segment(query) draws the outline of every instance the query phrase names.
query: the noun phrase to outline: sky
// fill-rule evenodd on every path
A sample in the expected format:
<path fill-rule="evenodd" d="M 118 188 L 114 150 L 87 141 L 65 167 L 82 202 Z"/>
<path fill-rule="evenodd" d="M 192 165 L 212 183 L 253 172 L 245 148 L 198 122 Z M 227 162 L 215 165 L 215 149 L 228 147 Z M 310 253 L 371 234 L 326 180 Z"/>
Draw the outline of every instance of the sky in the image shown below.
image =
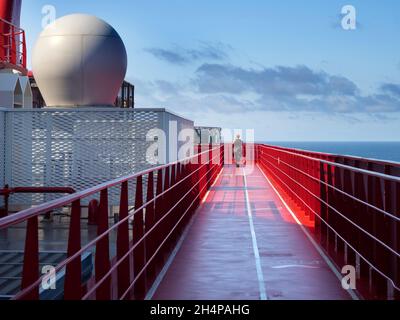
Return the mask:
<path fill-rule="evenodd" d="M 163 107 L 194 120 L 196 125 L 214 126 L 233 129 L 254 129 L 256 141 L 400 141 L 400 42 L 398 36 L 400 28 L 400 1 L 396 0 L 328 0 L 295 1 L 291 0 L 141 0 L 68 0 L 23 0 L 21 25 L 27 33 L 28 55 L 42 29 L 42 22 L 48 5 L 54 6 L 57 17 L 79 12 L 96 15 L 112 25 L 124 41 L 128 55 L 128 69 L 126 78 L 135 85 L 137 107 Z M 342 27 L 342 8 L 346 5 L 354 6 L 356 21 L 355 29 L 347 30 Z"/>

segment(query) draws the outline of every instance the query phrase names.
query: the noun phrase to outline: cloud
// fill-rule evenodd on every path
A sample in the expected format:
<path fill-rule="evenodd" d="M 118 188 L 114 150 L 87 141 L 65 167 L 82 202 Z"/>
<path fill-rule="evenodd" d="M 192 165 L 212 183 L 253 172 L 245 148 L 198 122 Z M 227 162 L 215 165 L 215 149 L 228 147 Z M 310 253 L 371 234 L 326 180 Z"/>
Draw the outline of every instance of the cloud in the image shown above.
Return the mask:
<path fill-rule="evenodd" d="M 165 80 L 156 80 L 154 83 L 154 87 L 155 85 L 156 89 L 163 93 L 165 93 L 171 95 L 177 94 L 181 87 L 179 84 L 170 82 Z"/>
<path fill-rule="evenodd" d="M 232 49 L 231 47 L 222 43 L 213 43 L 201 42 L 199 48 L 193 49 L 186 49 L 176 46 L 172 49 L 156 48 L 148 48 L 144 50 L 151 54 L 158 59 L 175 65 L 180 65 L 189 64 L 198 61 L 223 61 L 228 59 L 229 53 Z"/>
<path fill-rule="evenodd" d="M 248 69 L 236 66 L 223 64 L 212 64 L 206 63 L 198 68 L 192 83 L 199 94 L 215 94 L 234 95 L 238 99 L 244 95 L 253 95 L 253 109 L 269 111 L 307 111 L 340 113 L 363 112 L 400 112 L 400 85 L 386 83 L 379 88 L 378 93 L 366 96 L 362 95 L 357 85 L 346 77 L 335 75 L 331 75 L 323 71 L 315 71 L 306 66 L 289 67 L 285 66 L 278 66 L 274 68 Z"/>
<path fill-rule="evenodd" d="M 400 85 L 398 84 L 386 83 L 381 86 L 382 91 L 388 94 L 393 96 L 398 97 L 400 98 Z"/>
<path fill-rule="evenodd" d="M 170 50 L 167 50 L 159 48 L 149 48 L 144 50 L 150 53 L 157 58 L 161 60 L 163 60 L 172 64 L 183 64 L 187 63 L 187 58 L 183 55 L 180 53 L 175 52 Z"/>
<path fill-rule="evenodd" d="M 373 92 L 366 94 L 351 80 L 341 75 L 333 75 L 323 71 L 317 71 L 303 65 L 293 67 L 283 66 L 277 66 L 273 68 L 260 67 L 256 69 L 252 68 L 246 68 L 229 64 L 216 64 L 204 63 L 196 70 L 191 79 L 180 83 L 165 80 L 143 81 L 138 80 L 134 82 L 141 96 L 140 100 L 147 105 L 160 106 L 166 106 L 180 112 L 210 111 L 222 114 L 231 113 L 247 113 L 260 111 L 287 112 L 291 113 L 302 112 L 323 113 L 327 115 L 336 114 L 345 115 L 349 118 L 351 114 L 363 114 L 373 116 L 377 114 L 386 114 L 400 112 L 400 84 L 392 83 L 383 83 Z"/>
<path fill-rule="evenodd" d="M 299 94 L 306 95 L 325 95 L 329 93 L 334 94 L 354 95 L 358 90 L 357 86 L 352 82 L 344 77 L 336 76 L 331 76 L 324 72 L 316 72 L 305 66 L 290 67 L 280 66 L 273 68 L 265 68 L 261 70 L 247 69 L 230 65 L 210 64 L 204 64 L 197 69 L 195 83 L 197 84 L 199 91 L 208 93 L 223 92 L 235 94 L 249 91 L 253 91 L 262 95 L 271 94 L 275 96 L 290 96 Z"/>

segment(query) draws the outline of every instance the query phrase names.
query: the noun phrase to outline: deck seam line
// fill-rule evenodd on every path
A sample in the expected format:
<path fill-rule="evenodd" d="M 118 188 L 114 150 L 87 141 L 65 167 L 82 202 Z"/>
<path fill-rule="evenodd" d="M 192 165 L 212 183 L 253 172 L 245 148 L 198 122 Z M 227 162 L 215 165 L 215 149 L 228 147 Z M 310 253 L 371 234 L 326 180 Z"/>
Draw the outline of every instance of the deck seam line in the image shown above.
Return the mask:
<path fill-rule="evenodd" d="M 252 243 L 256 266 L 257 275 L 259 286 L 260 296 L 260 300 L 268 300 L 268 297 L 266 291 L 263 273 L 262 271 L 261 262 L 257 241 L 254 225 L 252 214 L 251 206 L 249 200 L 249 196 L 247 187 L 247 183 L 246 174 L 244 169 L 242 169 L 243 173 L 244 187 L 244 191 L 246 200 L 246 204 L 247 212 L 249 220 L 250 230 L 252 238 Z"/>
<path fill-rule="evenodd" d="M 312 244 L 320 255 L 324 260 L 335 275 L 338 279 L 341 284 L 343 276 L 337 269 L 329 257 L 328 257 L 310 234 L 306 228 L 302 225 L 300 221 L 294 213 L 280 194 L 270 180 L 262 170 L 258 164 L 257 165 L 259 169 L 273 189 L 295 221 Z M 356 293 L 352 290 L 346 290 L 353 300 L 360 300 Z"/>
<path fill-rule="evenodd" d="M 144 300 L 151 300 L 158 289 L 159 286 L 163 280 L 170 267 L 181 247 L 188 234 L 190 229 L 194 222 L 197 216 L 198 210 L 201 209 L 202 204 L 196 211 L 196 212 L 186 227 L 174 249 L 170 255 L 167 261 L 159 274 L 156 278 L 152 286 L 146 296 Z M 214 182 L 210 188 L 215 185 L 225 168 L 223 168 L 216 178 Z M 207 192 L 203 200 L 208 198 L 209 194 Z"/>

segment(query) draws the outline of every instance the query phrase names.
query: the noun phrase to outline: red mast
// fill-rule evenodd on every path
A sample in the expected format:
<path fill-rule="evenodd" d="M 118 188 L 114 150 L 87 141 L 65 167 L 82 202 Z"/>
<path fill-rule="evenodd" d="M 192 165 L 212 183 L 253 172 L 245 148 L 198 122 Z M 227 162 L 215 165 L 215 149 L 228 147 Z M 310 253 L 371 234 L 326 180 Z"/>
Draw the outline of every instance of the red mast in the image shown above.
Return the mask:
<path fill-rule="evenodd" d="M 0 19 L 7 21 L 11 23 L 12 23 L 13 17 L 13 10 L 15 5 L 17 1 L 9 0 L 0 0 Z"/>
<path fill-rule="evenodd" d="M 20 27 L 20 17 L 22 0 L 0 0 L 0 69 L 12 69 L 17 70 L 25 74 L 27 73 L 26 66 L 26 51 L 25 32 Z"/>

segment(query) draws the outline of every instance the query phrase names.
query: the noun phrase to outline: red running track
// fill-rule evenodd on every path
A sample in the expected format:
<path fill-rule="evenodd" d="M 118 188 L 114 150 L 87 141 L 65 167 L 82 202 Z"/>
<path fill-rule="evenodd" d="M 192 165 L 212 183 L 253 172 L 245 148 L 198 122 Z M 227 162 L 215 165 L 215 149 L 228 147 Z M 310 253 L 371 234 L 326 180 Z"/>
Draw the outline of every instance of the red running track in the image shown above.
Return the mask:
<path fill-rule="evenodd" d="M 223 170 L 196 215 L 192 223 L 147 297 L 157 300 L 256 300 L 297 299 L 314 300 L 351 299 L 355 295 L 343 289 L 339 279 L 340 275 L 318 250 L 318 245 L 312 243 L 303 227 L 299 225 L 259 168 L 238 168 L 226 166 Z"/>

